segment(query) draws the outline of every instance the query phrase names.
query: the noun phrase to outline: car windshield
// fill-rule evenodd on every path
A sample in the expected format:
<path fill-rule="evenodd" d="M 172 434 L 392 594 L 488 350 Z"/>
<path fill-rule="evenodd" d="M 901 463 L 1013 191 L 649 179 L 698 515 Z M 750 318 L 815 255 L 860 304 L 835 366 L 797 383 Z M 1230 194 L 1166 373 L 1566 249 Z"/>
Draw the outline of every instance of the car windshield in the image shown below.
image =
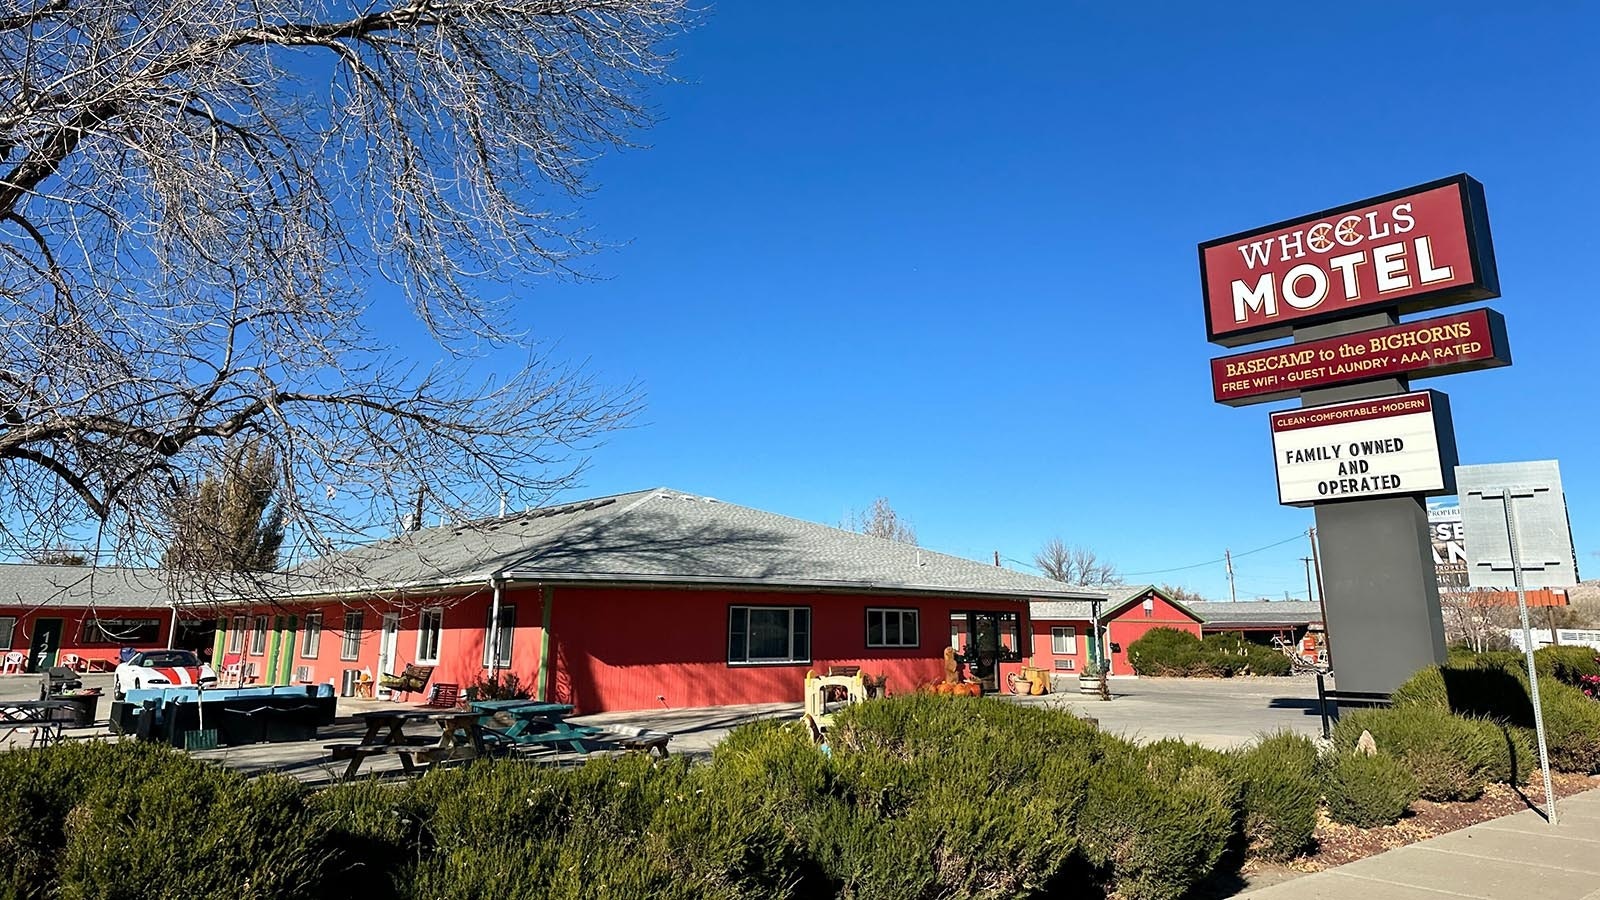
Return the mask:
<path fill-rule="evenodd" d="M 166 651 L 150 652 L 143 654 L 139 664 L 144 666 L 155 667 L 192 667 L 200 665 L 198 659 L 194 653 L 189 651 L 167 650 Z"/>

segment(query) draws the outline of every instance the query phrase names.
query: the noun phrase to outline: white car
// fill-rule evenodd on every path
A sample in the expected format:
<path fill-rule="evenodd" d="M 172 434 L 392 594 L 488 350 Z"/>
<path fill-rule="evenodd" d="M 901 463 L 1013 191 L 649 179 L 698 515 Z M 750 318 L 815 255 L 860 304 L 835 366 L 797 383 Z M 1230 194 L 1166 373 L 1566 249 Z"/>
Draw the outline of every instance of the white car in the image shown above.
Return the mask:
<path fill-rule="evenodd" d="M 216 684 L 217 676 L 211 667 L 201 661 L 192 650 L 159 649 L 136 652 L 128 661 L 117 666 L 114 673 L 113 697 L 117 700 L 123 700 L 129 690 L 198 684 L 210 687 Z"/>

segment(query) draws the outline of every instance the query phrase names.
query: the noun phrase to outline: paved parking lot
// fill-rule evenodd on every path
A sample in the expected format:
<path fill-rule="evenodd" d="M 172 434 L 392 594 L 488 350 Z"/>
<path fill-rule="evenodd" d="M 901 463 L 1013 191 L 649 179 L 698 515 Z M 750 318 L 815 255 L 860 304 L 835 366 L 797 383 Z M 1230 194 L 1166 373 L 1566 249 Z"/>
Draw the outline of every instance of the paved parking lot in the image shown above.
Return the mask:
<path fill-rule="evenodd" d="M 1314 679 L 1305 677 L 1282 678 L 1186 679 L 1116 678 L 1111 681 L 1114 698 L 1111 703 L 1069 692 L 1010 700 L 1064 709 L 1097 720 L 1103 729 L 1142 742 L 1177 736 L 1218 750 L 1241 745 L 1263 732 L 1287 729 L 1310 736 L 1321 734 Z M 800 703 L 614 712 L 574 718 L 575 723 L 618 728 L 641 728 L 673 734 L 671 751 L 679 754 L 704 755 L 735 726 L 762 718 L 798 719 Z M 358 711 L 393 707 L 386 701 L 340 699 L 338 723 L 324 729 L 315 742 L 227 747 L 197 754 L 247 772 L 281 771 L 309 781 L 330 781 L 343 766 L 329 761 L 322 744 L 359 738 L 364 726 L 349 717 Z M 37 699 L 39 681 L 34 677 L 8 676 L 0 680 L 0 699 Z M 85 685 L 104 689 L 100 717 L 107 715 L 110 702 L 110 675 L 85 675 Z M 398 758 L 384 757 L 371 759 L 362 770 L 380 772 L 399 768 Z M 97 729 L 69 732 L 76 740 L 109 736 L 104 726 Z M 547 753 L 538 758 L 553 761 L 578 761 L 579 755 Z"/>
<path fill-rule="evenodd" d="M 1103 729 L 1143 743 L 1170 737 L 1182 738 L 1215 749 L 1226 749 L 1247 743 L 1260 733 L 1286 729 L 1314 737 L 1322 733 L 1314 676 L 1215 679 L 1112 678 L 1110 682 L 1114 698 L 1110 703 L 1070 692 L 1025 698 L 1021 702 L 1064 707 L 1079 715 L 1095 718 Z"/>

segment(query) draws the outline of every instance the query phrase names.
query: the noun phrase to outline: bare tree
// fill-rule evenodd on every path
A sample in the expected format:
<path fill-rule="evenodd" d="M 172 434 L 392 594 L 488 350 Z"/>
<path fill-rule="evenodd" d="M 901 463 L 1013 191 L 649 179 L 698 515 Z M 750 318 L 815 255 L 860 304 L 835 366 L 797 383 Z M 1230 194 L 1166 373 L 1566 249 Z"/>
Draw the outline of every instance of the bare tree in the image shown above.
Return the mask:
<path fill-rule="evenodd" d="M 452 518 L 494 508 L 503 495 L 519 506 L 541 501 L 572 482 L 587 450 L 639 408 L 635 388 L 610 389 L 535 349 L 515 319 L 522 289 L 542 276 L 575 275 L 574 259 L 596 246 L 575 218 L 589 160 L 650 124 L 642 90 L 666 77 L 665 43 L 688 24 L 683 0 L 292 0 L 264 5 L 240 0 L 20 0 L 0 10 L 0 503 L 0 538 L 13 547 L 52 547 L 89 527 L 116 561 L 152 561 L 168 542 L 171 526 L 159 516 L 202 475 L 224 466 L 230 440 L 254 436 L 279 461 L 284 516 L 304 552 L 326 552 L 398 517 L 419 486 Z M 445 351 L 440 365 L 417 365 L 372 334 L 368 321 L 407 319 L 399 303 L 420 321 Z M 500 377 L 469 376 L 475 355 L 520 347 L 521 368 Z"/>
<path fill-rule="evenodd" d="M 1476 652 L 1509 648 L 1509 641 L 1503 630 L 1512 622 L 1511 611 L 1502 604 L 1493 601 L 1496 593 L 1464 589 L 1440 590 L 1440 600 L 1447 642 L 1463 645 Z"/>
<path fill-rule="evenodd" d="M 850 513 L 840 527 L 849 530 L 886 539 L 914 545 L 918 543 L 915 531 L 910 522 L 903 519 L 892 507 L 886 497 L 877 497 L 866 511 Z"/>
<path fill-rule="evenodd" d="M 1185 604 L 1205 601 L 1204 596 L 1197 591 L 1190 590 L 1180 586 L 1168 584 L 1161 584 L 1160 589 L 1172 599 Z"/>
<path fill-rule="evenodd" d="M 1066 583 L 1094 586 L 1119 583 L 1120 578 L 1113 564 L 1099 559 L 1094 550 L 1078 545 L 1067 545 L 1057 536 L 1047 541 L 1034 556 L 1034 564 L 1050 579 Z"/>

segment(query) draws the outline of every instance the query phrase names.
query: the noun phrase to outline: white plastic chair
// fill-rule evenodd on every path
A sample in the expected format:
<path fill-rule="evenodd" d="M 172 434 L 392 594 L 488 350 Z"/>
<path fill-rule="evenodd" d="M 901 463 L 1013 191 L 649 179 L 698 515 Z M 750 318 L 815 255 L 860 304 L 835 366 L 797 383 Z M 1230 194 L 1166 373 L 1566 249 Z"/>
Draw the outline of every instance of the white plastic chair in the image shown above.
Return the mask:
<path fill-rule="evenodd" d="M 63 665 L 68 668 L 79 672 L 84 671 L 86 667 L 82 658 L 76 654 L 69 653 L 63 656 Z"/>
<path fill-rule="evenodd" d="M 13 673 L 20 674 L 25 671 L 27 658 L 24 653 L 17 651 L 6 652 L 3 661 L 0 665 L 0 674 L 9 674 Z"/>

